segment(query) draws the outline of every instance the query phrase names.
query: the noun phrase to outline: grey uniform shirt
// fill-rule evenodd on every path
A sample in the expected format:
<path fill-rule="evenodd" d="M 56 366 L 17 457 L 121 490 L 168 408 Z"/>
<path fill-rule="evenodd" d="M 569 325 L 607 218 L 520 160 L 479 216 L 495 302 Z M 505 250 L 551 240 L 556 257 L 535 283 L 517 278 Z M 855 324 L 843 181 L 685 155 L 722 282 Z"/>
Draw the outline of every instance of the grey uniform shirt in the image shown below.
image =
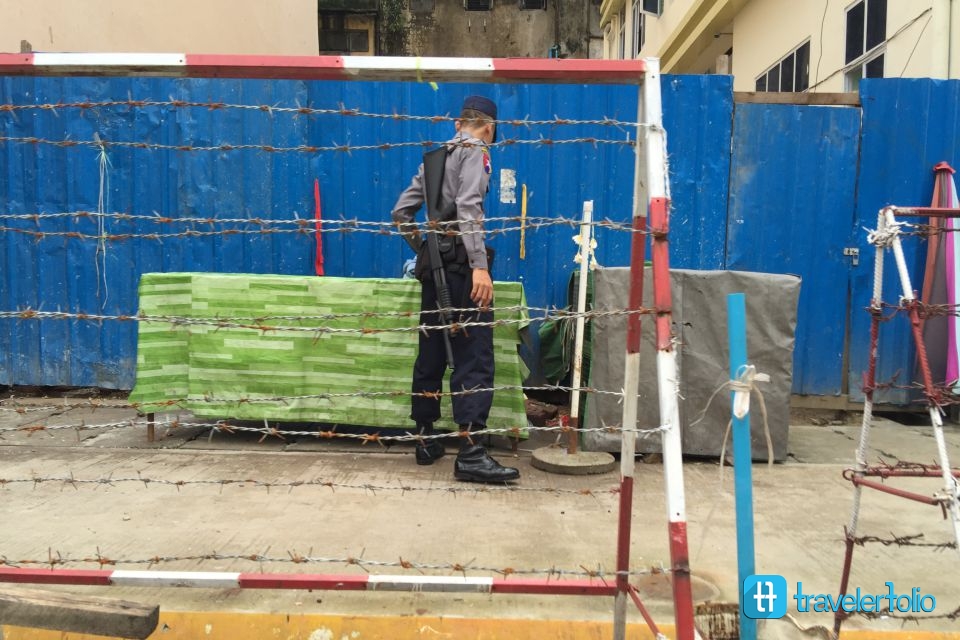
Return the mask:
<path fill-rule="evenodd" d="M 447 143 L 450 152 L 447 156 L 441 194 L 444 203 L 455 202 L 459 227 L 470 267 L 476 269 L 488 269 L 483 230 L 483 202 L 486 195 L 492 168 L 488 149 L 484 142 L 461 131 Z M 425 201 L 422 163 L 411 183 L 400 195 L 392 211 L 392 220 L 399 225 L 409 225 L 415 221 L 415 216 Z M 419 238 L 415 239 L 409 232 L 410 227 L 401 227 L 408 242 L 415 251 L 419 251 Z"/>

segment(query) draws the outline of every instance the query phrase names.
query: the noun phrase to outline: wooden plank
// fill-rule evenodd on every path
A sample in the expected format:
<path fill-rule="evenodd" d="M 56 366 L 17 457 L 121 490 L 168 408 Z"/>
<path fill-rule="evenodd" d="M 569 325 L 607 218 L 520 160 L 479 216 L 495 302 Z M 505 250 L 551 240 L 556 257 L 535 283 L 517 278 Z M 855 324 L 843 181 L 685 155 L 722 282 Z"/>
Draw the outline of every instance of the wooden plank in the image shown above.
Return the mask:
<path fill-rule="evenodd" d="M 0 624 L 5 625 L 145 640 L 156 628 L 159 618 L 159 607 L 116 599 L 88 596 L 79 597 L 70 594 L 42 590 L 18 589 L 0 589 Z"/>
<path fill-rule="evenodd" d="M 832 106 L 845 106 L 860 107 L 859 94 L 854 92 L 842 93 L 821 93 L 759 92 L 734 92 L 734 103 L 741 103 L 778 104 Z"/>

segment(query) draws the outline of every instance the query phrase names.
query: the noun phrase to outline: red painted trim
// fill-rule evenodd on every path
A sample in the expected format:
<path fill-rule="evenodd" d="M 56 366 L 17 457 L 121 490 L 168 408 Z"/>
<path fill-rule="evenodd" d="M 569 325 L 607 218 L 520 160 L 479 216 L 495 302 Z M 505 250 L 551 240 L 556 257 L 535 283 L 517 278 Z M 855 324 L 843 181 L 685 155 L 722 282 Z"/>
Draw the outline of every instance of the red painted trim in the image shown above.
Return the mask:
<path fill-rule="evenodd" d="M 621 479 L 618 520 L 616 565 L 617 575 L 617 590 L 625 593 L 629 587 L 628 578 L 630 551 L 632 515 L 633 487 L 634 477 L 622 477 Z"/>
<path fill-rule="evenodd" d="M 34 54 L 30 53 L 22 53 L 18 54 L 6 53 L 0 53 L 0 75 L 21 75 L 34 73 Z"/>
<path fill-rule="evenodd" d="M 78 570 L 24 569 L 0 567 L 0 583 L 47 584 L 78 585 L 109 586 L 113 570 Z"/>
<path fill-rule="evenodd" d="M 595 82 L 600 81 L 624 83 L 640 83 L 645 73 L 647 64 L 642 60 L 555 59 L 547 58 L 501 58 L 493 60 L 493 77 L 499 79 L 522 80 L 569 80 L 573 82 Z"/>
<path fill-rule="evenodd" d="M 186 54 L 186 65 L 182 73 L 188 77 L 260 78 L 275 79 L 323 80 L 344 80 L 349 78 L 344 69 L 343 57 L 337 56 L 276 56 L 213 54 Z"/>
<path fill-rule="evenodd" d="M 612 584 L 605 584 L 599 581 L 581 580 L 533 579 L 521 579 L 505 578 L 494 580 L 491 590 L 494 593 L 566 595 L 601 596 L 612 596 L 616 594 L 617 588 Z"/>
<path fill-rule="evenodd" d="M 642 306 L 645 255 L 647 238 L 645 233 L 646 227 L 646 217 L 636 215 L 633 220 L 633 230 L 631 242 L 630 275 L 630 285 L 628 310 L 632 312 L 639 310 Z M 627 326 L 627 354 L 639 353 L 641 341 L 641 319 L 639 314 L 633 313 L 628 315 Z"/>
<path fill-rule="evenodd" d="M 284 589 L 307 590 L 367 590 L 368 575 L 321 575 L 299 574 L 268 574 L 242 573 L 239 577 L 238 587 L 252 589 Z"/>
<path fill-rule="evenodd" d="M 920 217 L 953 218 L 960 217 L 960 209 L 956 208 L 938 207 L 894 207 L 893 211 L 896 216 L 905 217 Z"/>
<path fill-rule="evenodd" d="M 671 324 L 672 300 L 670 285 L 669 264 L 669 246 L 668 242 L 669 220 L 668 216 L 669 200 L 665 198 L 651 198 L 649 207 L 650 213 L 650 225 L 652 237 L 652 246 L 651 253 L 653 274 L 654 304 L 656 311 L 656 338 L 658 351 L 668 351 L 672 349 L 672 328 Z"/>
<path fill-rule="evenodd" d="M 695 640 L 694 617 L 686 526 L 686 522 L 670 522 L 668 526 L 669 532 L 673 591 L 677 640 Z"/>

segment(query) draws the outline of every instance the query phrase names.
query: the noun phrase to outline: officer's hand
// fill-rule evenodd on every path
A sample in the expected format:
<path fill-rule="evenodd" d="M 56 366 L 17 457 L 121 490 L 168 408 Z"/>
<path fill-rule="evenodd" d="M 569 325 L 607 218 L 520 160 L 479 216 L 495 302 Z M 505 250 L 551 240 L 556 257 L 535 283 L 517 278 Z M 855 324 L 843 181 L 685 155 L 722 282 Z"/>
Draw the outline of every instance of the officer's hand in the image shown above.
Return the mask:
<path fill-rule="evenodd" d="M 472 282 L 471 299 L 481 308 L 489 306 L 493 298 L 493 285 L 488 269 L 472 269 Z"/>

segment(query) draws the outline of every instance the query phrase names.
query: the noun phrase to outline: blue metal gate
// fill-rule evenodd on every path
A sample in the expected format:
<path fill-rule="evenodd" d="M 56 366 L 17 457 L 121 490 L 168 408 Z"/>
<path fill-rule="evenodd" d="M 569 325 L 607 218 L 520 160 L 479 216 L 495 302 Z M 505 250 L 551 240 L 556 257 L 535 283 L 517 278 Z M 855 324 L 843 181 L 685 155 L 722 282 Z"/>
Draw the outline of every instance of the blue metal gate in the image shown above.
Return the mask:
<path fill-rule="evenodd" d="M 843 386 L 845 342 L 847 328 L 850 258 L 844 256 L 844 248 L 851 246 L 859 145 L 860 111 L 855 108 L 758 104 L 739 104 L 735 106 L 726 260 L 726 269 L 799 275 L 802 281 L 798 312 L 794 358 L 793 393 L 816 395 L 840 395 Z"/>

